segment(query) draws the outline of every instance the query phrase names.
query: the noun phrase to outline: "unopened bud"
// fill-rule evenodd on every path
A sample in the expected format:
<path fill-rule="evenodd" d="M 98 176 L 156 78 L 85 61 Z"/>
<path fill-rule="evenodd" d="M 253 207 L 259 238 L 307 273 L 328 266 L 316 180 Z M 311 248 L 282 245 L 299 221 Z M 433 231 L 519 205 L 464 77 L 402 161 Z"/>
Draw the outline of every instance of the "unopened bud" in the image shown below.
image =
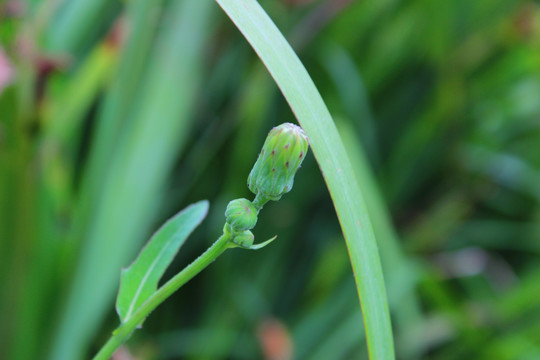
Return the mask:
<path fill-rule="evenodd" d="M 248 230 L 247 230 L 238 234 L 234 237 L 233 242 L 237 245 L 244 248 L 249 248 L 253 245 L 254 241 L 254 236 L 252 232 Z"/>
<path fill-rule="evenodd" d="M 259 197 L 263 197 L 269 200 L 279 200 L 281 196 L 290 191 L 293 185 L 295 175 L 306 155 L 308 150 L 308 139 L 303 129 L 296 125 L 289 123 L 285 123 L 272 129 L 268 135 L 256 162 L 248 178 L 248 186 L 251 191 Z"/>
<path fill-rule="evenodd" d="M 253 204 L 247 199 L 242 198 L 233 200 L 228 204 L 225 214 L 226 218 L 226 222 L 236 231 L 241 231 L 253 229 L 255 227 L 257 220 L 257 211 Z"/>

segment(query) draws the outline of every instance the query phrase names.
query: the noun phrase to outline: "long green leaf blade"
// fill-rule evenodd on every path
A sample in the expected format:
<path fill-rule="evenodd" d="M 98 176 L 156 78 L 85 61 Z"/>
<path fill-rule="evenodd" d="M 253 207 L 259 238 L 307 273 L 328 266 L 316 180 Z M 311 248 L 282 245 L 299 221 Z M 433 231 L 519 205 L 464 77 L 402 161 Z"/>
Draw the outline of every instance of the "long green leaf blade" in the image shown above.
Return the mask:
<path fill-rule="evenodd" d="M 193 121 L 192 113 L 201 83 L 204 47 L 210 28 L 211 2 L 184 0 L 168 2 L 149 53 L 134 51 L 149 57 L 143 70 L 135 66 L 134 71 L 142 70 L 140 86 L 130 99 L 129 111 L 120 111 L 124 124 L 107 162 L 98 161 L 95 165 L 106 166 L 90 174 L 100 174 L 103 178 L 96 184 L 89 184 L 85 191 L 97 192 L 95 198 L 82 194 L 79 201 L 89 201 L 76 206 L 84 218 L 72 237 L 81 242 L 80 253 L 74 263 L 75 267 L 69 290 L 59 312 L 58 326 L 52 342 L 49 359 L 81 359 L 93 338 L 105 314 L 107 308 L 116 295 L 118 283 L 118 272 L 135 253 L 152 223 L 163 198 L 166 182 L 175 161 L 182 152 Z M 145 0 L 134 0 L 129 6 L 145 7 Z"/>
<path fill-rule="evenodd" d="M 181 247 L 187 238 L 208 214 L 208 201 L 201 201 L 187 207 L 170 219 L 156 231 L 148 243 L 141 251 L 138 257 L 130 266 L 122 271 L 120 287 L 117 299 L 116 308 L 122 323 L 128 320 L 135 310 L 149 298 L 157 289 L 159 281 Z"/>
<path fill-rule="evenodd" d="M 313 152 L 319 164 L 333 200 L 346 241 L 354 272 L 358 291 L 361 301 L 369 351 L 371 359 L 384 360 L 394 359 L 394 350 L 391 326 L 382 271 L 377 246 L 364 200 L 343 144 L 330 115 L 319 93 L 304 67 L 286 40 L 256 0 L 216 0 L 246 38 L 257 53 L 277 83 L 300 123 L 308 135 Z"/>

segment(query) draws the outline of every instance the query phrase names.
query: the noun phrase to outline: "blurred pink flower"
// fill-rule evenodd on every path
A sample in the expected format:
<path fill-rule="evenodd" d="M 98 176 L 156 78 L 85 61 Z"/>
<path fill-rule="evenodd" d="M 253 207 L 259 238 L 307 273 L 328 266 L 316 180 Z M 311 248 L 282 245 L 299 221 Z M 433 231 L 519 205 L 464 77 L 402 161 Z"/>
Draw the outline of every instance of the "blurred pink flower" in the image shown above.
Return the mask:
<path fill-rule="evenodd" d="M 8 86 L 12 81 L 14 73 L 13 67 L 12 66 L 4 52 L 2 48 L 0 48 L 0 96 L 2 93 L 4 88 Z"/>

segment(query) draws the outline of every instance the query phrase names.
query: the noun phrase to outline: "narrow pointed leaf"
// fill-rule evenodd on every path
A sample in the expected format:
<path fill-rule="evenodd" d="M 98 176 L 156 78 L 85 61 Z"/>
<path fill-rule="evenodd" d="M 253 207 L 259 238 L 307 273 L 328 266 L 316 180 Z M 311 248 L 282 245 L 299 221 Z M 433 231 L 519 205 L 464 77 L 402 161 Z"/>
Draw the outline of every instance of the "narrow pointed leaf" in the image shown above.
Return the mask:
<path fill-rule="evenodd" d="M 256 0 L 216 0 L 254 49 L 273 77 L 307 135 L 314 155 L 321 169 L 336 209 L 350 255 L 358 292 L 362 307 L 370 360 L 395 360 L 392 331 L 382 270 L 376 242 L 362 191 L 356 179 L 346 150 L 328 110 L 307 71 L 281 33 Z"/>
<path fill-rule="evenodd" d="M 249 249 L 253 250 L 257 250 L 262 248 L 266 246 L 272 242 L 278 237 L 276 236 L 275 236 L 270 239 L 261 243 L 257 244 L 255 244 L 249 247 Z"/>
<path fill-rule="evenodd" d="M 136 260 L 127 268 L 122 271 L 120 288 L 117 299 L 116 308 L 122 323 L 126 322 L 134 311 L 156 291 L 160 279 L 182 245 L 188 237 L 207 215 L 209 205 L 207 201 L 201 201 L 187 207 L 170 219 L 160 227 L 140 253 Z"/>

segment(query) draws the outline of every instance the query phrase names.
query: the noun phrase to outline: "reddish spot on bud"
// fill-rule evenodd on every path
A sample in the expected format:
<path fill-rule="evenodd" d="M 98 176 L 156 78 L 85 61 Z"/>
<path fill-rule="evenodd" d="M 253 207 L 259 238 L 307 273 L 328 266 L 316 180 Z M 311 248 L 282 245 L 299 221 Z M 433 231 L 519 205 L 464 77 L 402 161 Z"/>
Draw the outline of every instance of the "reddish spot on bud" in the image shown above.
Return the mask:
<path fill-rule="evenodd" d="M 290 144 L 286 144 L 284 148 L 284 149 L 288 149 L 290 146 Z"/>
<path fill-rule="evenodd" d="M 265 151 L 266 150 L 262 149 L 261 154 L 262 155 L 264 155 Z"/>
<path fill-rule="evenodd" d="M 272 150 L 271 154 L 272 156 L 275 155 L 275 150 Z"/>
<path fill-rule="evenodd" d="M 289 168 L 289 161 L 287 161 L 285 165 L 286 165 L 287 168 Z"/>
<path fill-rule="evenodd" d="M 274 169 L 273 167 L 272 172 L 275 172 L 275 168 Z"/>
<path fill-rule="evenodd" d="M 302 151 L 299 156 L 300 160 L 303 156 L 304 154 L 304 152 Z"/>

